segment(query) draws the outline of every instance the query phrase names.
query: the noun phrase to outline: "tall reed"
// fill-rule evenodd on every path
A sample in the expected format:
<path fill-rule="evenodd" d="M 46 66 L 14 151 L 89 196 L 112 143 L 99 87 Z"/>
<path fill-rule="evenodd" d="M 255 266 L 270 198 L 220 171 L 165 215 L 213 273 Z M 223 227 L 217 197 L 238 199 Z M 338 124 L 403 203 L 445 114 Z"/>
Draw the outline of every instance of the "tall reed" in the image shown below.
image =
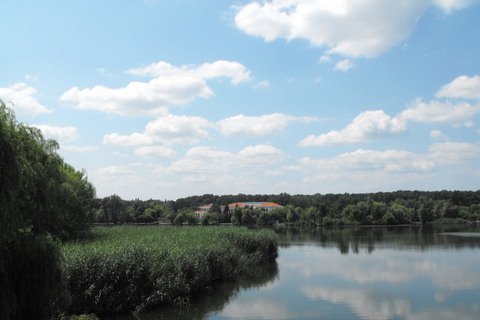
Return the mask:
<path fill-rule="evenodd" d="M 223 227 L 120 227 L 104 228 L 98 227 L 93 230 L 96 236 L 94 240 L 66 243 L 62 248 L 63 260 L 62 269 L 66 292 L 67 310 L 73 313 L 89 313 L 106 314 L 119 313 L 131 310 L 140 311 L 148 307 L 165 303 L 186 303 L 191 293 L 202 288 L 215 279 L 231 278 L 243 273 L 248 273 L 254 265 L 273 260 L 277 257 L 278 249 L 277 237 L 272 230 L 249 230 L 245 228 Z"/>

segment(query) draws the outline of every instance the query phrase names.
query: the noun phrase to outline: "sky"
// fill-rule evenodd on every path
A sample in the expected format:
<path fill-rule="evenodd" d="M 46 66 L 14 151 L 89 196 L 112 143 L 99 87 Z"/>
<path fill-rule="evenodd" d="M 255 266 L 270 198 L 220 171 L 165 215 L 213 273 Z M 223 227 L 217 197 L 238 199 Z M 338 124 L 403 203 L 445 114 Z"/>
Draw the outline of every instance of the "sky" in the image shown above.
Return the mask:
<path fill-rule="evenodd" d="M 18 120 L 40 129 L 46 138 L 56 139 L 60 144 L 59 155 L 78 170 L 85 169 L 100 198 L 115 194 L 125 199 L 174 199 L 201 194 L 305 194 L 389 192 L 399 190 L 480 190 L 480 0 L 347 0 L 189 1 L 185 0 L 145 1 L 1 1 L 2 23 L 0 30 L 0 97 L 15 113 Z"/>

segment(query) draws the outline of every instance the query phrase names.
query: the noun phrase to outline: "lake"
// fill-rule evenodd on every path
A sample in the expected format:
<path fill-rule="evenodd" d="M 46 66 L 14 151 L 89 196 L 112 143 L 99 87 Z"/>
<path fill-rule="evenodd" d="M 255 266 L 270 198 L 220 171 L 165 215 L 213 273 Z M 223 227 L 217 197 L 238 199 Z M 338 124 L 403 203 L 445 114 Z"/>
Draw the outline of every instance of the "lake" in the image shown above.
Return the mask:
<path fill-rule="evenodd" d="M 160 308 L 141 314 L 136 318 L 132 316 L 114 317 L 105 319 L 138 319 L 144 320 L 163 319 L 384 319 L 480 319 L 480 225 L 463 225 L 341 228 L 307 228 L 281 227 L 276 230 L 280 237 L 280 250 L 276 263 L 256 268 L 251 274 L 235 281 L 217 282 L 194 298 L 188 307 Z"/>

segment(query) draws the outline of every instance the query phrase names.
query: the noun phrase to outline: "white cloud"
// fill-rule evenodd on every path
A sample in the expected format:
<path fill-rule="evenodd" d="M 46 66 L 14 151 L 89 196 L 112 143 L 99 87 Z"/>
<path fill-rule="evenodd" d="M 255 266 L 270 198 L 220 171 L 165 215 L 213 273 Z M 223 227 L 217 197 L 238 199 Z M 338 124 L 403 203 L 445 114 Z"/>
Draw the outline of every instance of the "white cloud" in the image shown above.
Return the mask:
<path fill-rule="evenodd" d="M 21 115 L 36 116 L 42 113 L 49 113 L 53 112 L 53 109 L 49 109 L 38 102 L 36 98 L 32 96 L 37 93 L 37 89 L 27 86 L 24 82 L 19 82 L 7 88 L 0 88 L 0 97 L 6 104 L 10 102 L 14 105 L 9 106 L 17 113 Z"/>
<path fill-rule="evenodd" d="M 379 151 L 359 149 L 355 151 L 342 154 L 333 158 L 317 159 L 313 159 L 306 157 L 299 161 L 303 166 L 312 167 L 327 172 L 342 172 L 360 170 L 377 170 L 393 172 L 418 171 L 423 172 L 432 170 L 435 166 L 435 162 L 423 155 L 419 155 L 408 151 L 394 150 Z"/>
<path fill-rule="evenodd" d="M 72 126 L 64 127 L 59 127 L 47 125 L 35 125 L 35 124 L 31 127 L 35 127 L 41 130 L 44 137 L 57 140 L 61 143 L 64 142 L 70 142 L 75 140 L 79 137 L 77 128 Z"/>
<path fill-rule="evenodd" d="M 297 120 L 297 117 L 279 113 L 274 113 L 272 114 L 265 115 L 254 117 L 256 116 L 246 116 L 242 114 L 218 121 L 216 124 L 220 132 L 223 134 L 231 136 L 255 138 L 264 137 L 272 134 L 276 131 L 282 131 L 287 126 L 290 121 Z"/>
<path fill-rule="evenodd" d="M 339 61 L 338 61 L 335 66 L 335 70 L 340 70 L 345 72 L 354 67 L 355 66 L 353 62 L 351 60 L 347 59 Z"/>
<path fill-rule="evenodd" d="M 326 55 L 335 54 L 353 57 L 374 57 L 386 52 L 403 41 L 412 33 L 420 16 L 432 5 L 436 5 L 448 13 L 455 9 L 462 9 L 473 2 L 466 0 L 438 0 L 433 2 L 428 0 L 386 1 L 382 0 L 370 0 L 358 1 L 354 0 L 334 1 L 278 0 L 251 2 L 239 8 L 235 18 L 236 26 L 247 34 L 264 38 L 268 42 L 282 37 L 288 40 L 299 38 L 305 39 L 315 46 L 329 48 Z"/>
<path fill-rule="evenodd" d="M 143 116 L 153 116 L 158 117 L 167 115 L 168 107 L 188 104 L 198 97 L 207 98 L 214 95 L 213 91 L 207 86 L 206 80 L 221 77 L 229 77 L 234 84 L 250 80 L 250 71 L 246 71 L 245 67 L 238 62 L 222 61 L 217 61 L 213 63 L 206 63 L 198 67 L 184 65 L 180 67 L 176 67 L 163 61 L 141 68 L 129 69 L 127 73 L 144 76 L 156 77 L 148 82 L 131 82 L 126 87 L 114 89 L 103 86 L 98 86 L 81 90 L 77 87 L 73 87 L 60 97 L 60 101 L 72 101 L 75 108 L 86 110 L 96 110 L 111 114 L 134 117 Z"/>
<path fill-rule="evenodd" d="M 221 60 L 210 63 L 205 63 L 196 68 L 192 65 L 183 65 L 180 67 L 176 67 L 166 62 L 162 61 L 150 65 L 145 67 L 126 70 L 127 73 L 144 76 L 172 78 L 180 77 L 181 78 L 189 78 L 210 79 L 222 77 L 227 77 L 231 78 L 231 84 L 237 84 L 251 80 L 250 73 L 241 63 Z"/>
<path fill-rule="evenodd" d="M 393 118 L 393 119 L 382 110 L 377 110 L 375 111 L 367 111 L 362 113 L 353 120 L 352 123 L 340 131 L 334 130 L 319 136 L 311 135 L 302 140 L 298 145 L 303 147 L 314 146 L 350 145 L 355 144 L 369 142 L 373 140 L 383 138 L 389 135 L 396 135 L 404 133 L 407 129 L 406 122 L 399 119 Z"/>
<path fill-rule="evenodd" d="M 455 79 L 450 83 L 442 87 L 436 94 L 436 96 L 441 97 L 453 98 L 474 99 L 480 99 L 480 76 L 477 75 L 473 77 L 464 76 L 460 76 Z"/>
<path fill-rule="evenodd" d="M 430 137 L 439 140 L 447 140 L 449 139 L 448 136 L 447 136 L 440 131 L 438 130 L 432 130 L 430 133 Z"/>
<path fill-rule="evenodd" d="M 430 146 L 429 149 L 430 152 L 429 157 L 434 160 L 440 163 L 445 163 L 449 164 L 456 163 L 461 163 L 466 161 L 472 159 L 480 157 L 480 146 L 467 143 L 457 142 L 446 142 L 442 143 L 435 143 Z"/>
<path fill-rule="evenodd" d="M 253 86 L 254 88 L 255 89 L 268 88 L 270 84 L 268 80 L 264 80 L 258 83 Z"/>
<path fill-rule="evenodd" d="M 332 62 L 332 58 L 328 55 L 322 55 L 319 60 L 318 62 L 321 63 L 330 63 Z"/>
<path fill-rule="evenodd" d="M 409 120 L 417 122 L 430 123 L 434 122 L 441 123 L 457 124 L 465 120 L 480 111 L 480 106 L 473 106 L 466 102 L 460 102 L 455 105 L 447 101 L 446 103 L 434 100 L 427 103 L 422 102 L 420 99 L 417 99 L 412 107 L 406 109 L 397 117 L 400 119 Z"/>
<path fill-rule="evenodd" d="M 150 184 L 152 176 L 146 178 L 128 166 L 110 166 L 104 167 L 89 172 L 89 179 L 95 186 L 97 190 L 108 190 L 108 194 L 102 194 L 99 192 L 98 196 L 102 197 L 114 194 L 117 194 L 124 198 L 126 194 L 132 194 L 132 188 L 135 188 L 134 196 L 138 196 L 138 194 L 148 194 L 152 196 L 151 184 Z"/>
<path fill-rule="evenodd" d="M 163 146 L 145 146 L 135 150 L 135 154 L 147 158 L 155 158 L 160 159 L 169 158 L 173 158 L 176 154 L 174 150 Z"/>
<path fill-rule="evenodd" d="M 165 170 L 170 173 L 193 173 L 197 174 L 202 173 L 215 174 L 226 173 L 233 169 L 244 168 L 264 168 L 284 160 L 286 156 L 281 150 L 269 145 L 258 145 L 246 147 L 237 153 L 233 153 L 225 151 L 218 151 L 211 147 L 195 147 L 191 149 L 185 154 L 185 158 L 172 163 L 170 167 Z"/>
<path fill-rule="evenodd" d="M 265 175 L 268 176 L 276 176 L 283 175 L 283 171 L 279 170 L 274 170 L 268 169 L 265 171 Z"/>
<path fill-rule="evenodd" d="M 94 146 L 85 146 L 81 147 L 77 146 L 63 146 L 62 145 L 61 150 L 74 151 L 72 152 L 87 153 L 92 152 L 98 150 L 98 147 Z"/>
<path fill-rule="evenodd" d="M 449 13 L 453 11 L 454 10 L 460 10 L 465 8 L 479 1 L 477 0 L 434 0 L 434 3 L 441 8 L 447 13 Z"/>
<path fill-rule="evenodd" d="M 363 112 L 355 118 L 352 122 L 343 129 L 339 131 L 335 130 L 317 136 L 311 135 L 299 142 L 298 146 L 308 147 L 311 146 L 322 146 L 349 145 L 365 143 L 384 138 L 390 135 L 397 135 L 405 133 L 408 127 L 408 121 L 412 121 L 422 123 L 448 123 L 455 127 L 462 125 L 469 127 L 473 126 L 473 121 L 467 119 L 480 112 L 480 105 L 475 105 L 462 101 L 455 104 L 448 101 L 444 102 L 433 100 L 426 103 L 418 97 L 412 105 L 405 109 L 398 115 L 392 118 L 381 110 Z M 432 137 L 436 138 L 440 137 L 436 131 L 432 131 Z"/>
<path fill-rule="evenodd" d="M 104 135 L 103 143 L 106 144 L 127 147 L 149 145 L 160 143 L 165 145 L 184 144 L 196 144 L 202 139 L 208 137 L 208 131 L 204 129 L 212 126 L 205 118 L 196 116 L 192 117 L 175 115 L 169 114 L 168 116 L 159 118 L 156 120 L 148 123 L 143 133 L 134 133 L 130 135 L 120 135 L 116 133 L 108 134 Z"/>

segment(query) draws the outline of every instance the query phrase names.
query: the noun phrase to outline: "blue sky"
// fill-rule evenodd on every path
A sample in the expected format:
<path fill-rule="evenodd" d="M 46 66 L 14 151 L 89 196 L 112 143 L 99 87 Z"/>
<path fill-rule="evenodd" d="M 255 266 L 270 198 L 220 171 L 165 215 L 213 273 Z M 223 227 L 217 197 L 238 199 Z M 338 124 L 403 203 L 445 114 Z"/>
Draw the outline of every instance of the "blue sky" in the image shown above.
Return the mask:
<path fill-rule="evenodd" d="M 4 1 L 0 4 L 3 26 L 0 30 L 0 99 L 9 102 L 18 119 L 41 129 L 45 136 L 59 141 L 61 157 L 78 169 L 85 168 L 100 197 L 117 194 L 126 199 L 171 199 L 207 193 L 220 194 L 275 194 L 354 193 L 401 190 L 480 190 L 480 2 L 468 0 L 423 0 L 391 1 L 378 0 L 306 1 L 299 0 L 237 1 L 133 1 Z"/>

